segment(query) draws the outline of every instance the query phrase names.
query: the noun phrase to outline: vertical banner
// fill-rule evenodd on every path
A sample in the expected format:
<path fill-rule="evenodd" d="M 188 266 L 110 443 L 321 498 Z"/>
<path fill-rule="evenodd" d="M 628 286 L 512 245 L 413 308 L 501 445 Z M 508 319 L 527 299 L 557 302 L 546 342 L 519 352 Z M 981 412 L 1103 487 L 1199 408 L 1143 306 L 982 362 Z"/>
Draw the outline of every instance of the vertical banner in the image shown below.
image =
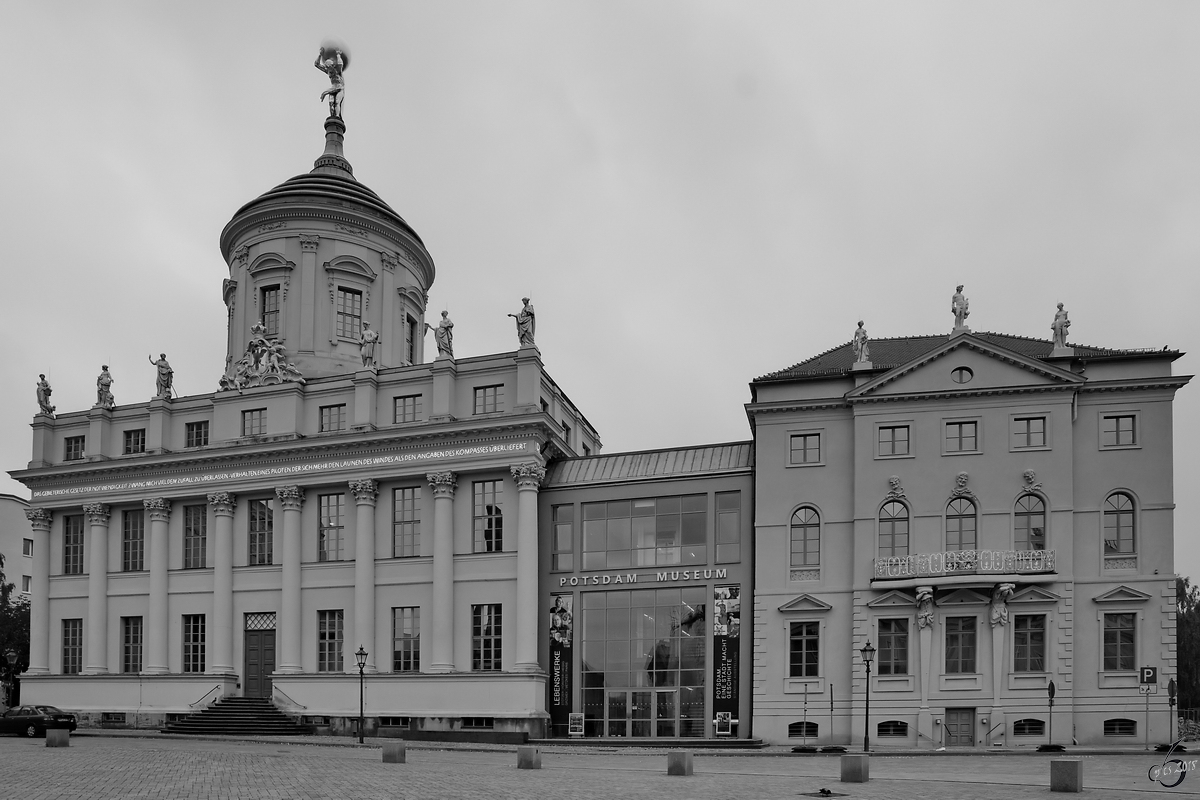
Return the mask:
<path fill-rule="evenodd" d="M 573 661 L 572 656 L 573 628 L 573 594 L 554 595 L 550 616 L 548 707 L 553 735 L 561 736 L 567 733 L 572 701 L 571 678 Z"/>
<path fill-rule="evenodd" d="M 716 586 L 714 590 L 713 671 L 713 711 L 716 718 L 737 720 L 739 709 L 740 626 L 740 586 Z"/>

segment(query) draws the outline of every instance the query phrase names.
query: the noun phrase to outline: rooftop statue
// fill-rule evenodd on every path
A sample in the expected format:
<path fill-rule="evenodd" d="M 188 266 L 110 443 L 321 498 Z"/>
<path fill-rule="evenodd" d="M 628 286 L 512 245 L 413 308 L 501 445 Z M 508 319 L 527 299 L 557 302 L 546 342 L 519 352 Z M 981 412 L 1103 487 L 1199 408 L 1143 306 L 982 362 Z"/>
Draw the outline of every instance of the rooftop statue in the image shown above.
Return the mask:
<path fill-rule="evenodd" d="M 863 321 L 859 321 L 857 330 L 855 331 L 852 342 L 854 351 L 854 363 L 865 363 L 870 361 L 868 334 L 865 330 Z"/>
<path fill-rule="evenodd" d="M 1057 310 L 1051 327 L 1053 334 L 1053 345 L 1055 349 L 1064 348 L 1068 347 L 1066 340 L 1071 323 L 1068 318 L 1068 313 L 1064 309 L 1064 304 L 1061 302 L 1057 304 Z"/>
<path fill-rule="evenodd" d="M 349 63 L 349 52 L 344 46 L 327 41 L 322 45 L 314 66 L 327 74 L 331 83 L 331 88 L 324 91 L 320 97 L 321 101 L 329 98 L 330 116 L 341 118 L 345 89 L 343 74 Z"/>
<path fill-rule="evenodd" d="M 52 390 L 44 374 L 40 374 L 36 390 L 39 413 L 45 415 L 52 416 L 56 407 L 49 402 Z"/>
<path fill-rule="evenodd" d="M 166 359 L 165 353 L 161 353 L 159 359 L 155 360 L 152 356 L 148 356 L 150 363 L 154 364 L 157 370 L 156 381 L 156 397 L 170 399 L 172 395 L 173 375 L 173 370 Z"/>
<path fill-rule="evenodd" d="M 969 301 L 962 293 L 963 289 L 963 285 L 958 285 L 955 293 L 952 298 L 952 312 L 955 317 L 955 328 L 962 328 L 966 327 L 966 319 L 969 315 Z"/>
<path fill-rule="evenodd" d="M 102 371 L 97 380 L 97 398 L 96 407 L 110 410 L 115 407 L 115 399 L 110 389 L 113 379 L 110 373 L 107 365 L 102 365 Z"/>
<path fill-rule="evenodd" d="M 427 331 L 432 329 L 438 350 L 438 357 L 444 357 L 453 358 L 453 330 L 454 323 L 448 318 L 448 311 L 445 310 L 441 312 L 442 318 L 438 326 L 434 327 L 426 323 L 425 327 Z"/>
<path fill-rule="evenodd" d="M 298 368 L 287 360 L 286 351 L 280 342 L 268 340 L 265 336 L 265 326 L 260 322 L 252 326 L 251 331 L 252 335 L 244 355 L 235 362 L 229 364 L 219 383 L 220 391 L 235 390 L 240 391 L 246 388 L 268 385 L 276 385 L 288 382 L 304 383 L 304 378 Z"/>
<path fill-rule="evenodd" d="M 377 365 L 375 354 L 377 343 L 380 337 L 379 332 L 370 328 L 370 323 L 363 320 L 360 338 L 360 353 L 364 367 L 376 367 Z"/>
<path fill-rule="evenodd" d="M 520 347 L 534 346 L 535 322 L 535 314 L 534 309 L 530 302 L 530 298 L 526 297 L 521 299 L 524 305 L 520 313 L 507 315 L 516 320 L 517 331 Z"/>

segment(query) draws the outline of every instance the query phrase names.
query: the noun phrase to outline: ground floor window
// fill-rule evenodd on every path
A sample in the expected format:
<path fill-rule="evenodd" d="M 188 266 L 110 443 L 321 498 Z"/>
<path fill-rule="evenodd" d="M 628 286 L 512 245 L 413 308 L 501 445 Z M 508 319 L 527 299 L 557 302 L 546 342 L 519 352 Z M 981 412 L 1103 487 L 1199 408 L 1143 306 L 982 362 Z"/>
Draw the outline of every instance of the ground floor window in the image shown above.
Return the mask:
<path fill-rule="evenodd" d="M 788 724 L 788 738 L 817 738 L 819 728 L 818 723 L 811 721 L 799 721 Z"/>
<path fill-rule="evenodd" d="M 1045 735 L 1045 721 L 1038 719 L 1027 718 L 1015 721 L 1013 724 L 1012 732 L 1014 736 L 1041 736 Z"/>
<path fill-rule="evenodd" d="M 1103 726 L 1103 736 L 1137 736 L 1137 725 L 1136 720 L 1117 718 L 1105 720 Z"/>
<path fill-rule="evenodd" d="M 908 723 L 903 721 L 895 720 L 889 720 L 878 723 L 877 730 L 878 737 L 907 737 L 908 733 Z"/>
<path fill-rule="evenodd" d="M 582 611 L 582 689 L 585 735 L 624 737 L 704 737 L 707 726 L 705 715 L 706 675 L 706 598 L 710 589 L 698 587 L 582 593 L 581 598 Z"/>

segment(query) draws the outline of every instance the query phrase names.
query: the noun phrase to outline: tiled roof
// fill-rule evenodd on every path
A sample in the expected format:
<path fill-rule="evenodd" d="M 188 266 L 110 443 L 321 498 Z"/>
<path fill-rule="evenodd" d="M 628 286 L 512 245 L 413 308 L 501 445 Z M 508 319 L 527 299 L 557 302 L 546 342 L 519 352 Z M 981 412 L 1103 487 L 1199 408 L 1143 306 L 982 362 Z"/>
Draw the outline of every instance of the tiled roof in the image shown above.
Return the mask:
<path fill-rule="evenodd" d="M 873 370 L 893 369 L 920 357 L 944 345 L 950 338 L 949 333 L 940 335 L 877 339 L 869 339 L 869 351 Z M 766 382 L 841 375 L 849 372 L 854 359 L 852 342 L 847 342 L 788 368 L 759 377 L 754 382 Z M 1039 359 L 1049 358 L 1053 347 L 1053 341 L 991 332 L 972 332 L 972 337 L 1024 356 Z M 1160 352 L 1154 349 L 1124 350 L 1096 347 L 1071 343 L 1076 358 L 1102 358 L 1152 354 Z M 1177 356 L 1179 351 L 1163 350 L 1166 355 Z"/>
<path fill-rule="evenodd" d="M 601 483 L 637 479 L 683 477 L 709 473 L 731 472 L 749 469 L 753 463 L 751 442 L 730 443 L 672 449 L 621 453 L 566 459 L 552 463 L 543 487 L 563 486 L 579 483 Z"/>

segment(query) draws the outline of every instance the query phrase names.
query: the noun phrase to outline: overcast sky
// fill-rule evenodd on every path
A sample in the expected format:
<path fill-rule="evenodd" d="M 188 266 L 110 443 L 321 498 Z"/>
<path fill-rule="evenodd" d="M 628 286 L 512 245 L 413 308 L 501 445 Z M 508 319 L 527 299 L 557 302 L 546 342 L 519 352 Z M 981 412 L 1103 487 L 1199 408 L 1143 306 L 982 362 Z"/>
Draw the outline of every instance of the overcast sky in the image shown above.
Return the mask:
<path fill-rule="evenodd" d="M 1057 301 L 1067 304 L 1073 341 L 1101 346 L 1183 348 L 1176 374 L 1196 371 L 1200 175 L 1200 4 L 1156 2 L 851 3 L 739 2 L 97 3 L 6 2 L 0 8 L 10 56 L 0 147 L 4 160 L 0 229 L 6 290 L 0 324 L 10 389 L 0 397 L 0 464 L 12 470 L 28 463 L 37 373 L 47 373 L 61 411 L 90 407 L 100 364 L 110 364 L 118 403 L 145 402 L 155 386 L 147 354 L 168 353 L 181 395 L 212 392 L 223 369 L 226 331 L 218 234 L 240 205 L 310 166 L 322 150 L 327 78 L 311 66 L 322 38 L 336 36 L 348 44 L 346 153 L 357 174 L 419 232 L 438 266 L 429 309 L 450 309 L 459 357 L 515 349 L 511 313 L 528 292 L 539 314 L 538 343 L 548 370 L 596 427 L 608 452 L 746 439 L 747 382 L 848 340 L 861 317 L 874 338 L 949 332 L 953 285 L 965 283 L 973 328 L 1046 338 Z M 1200 577 L 1200 383 L 1181 389 L 1175 403 L 1176 565 L 1181 573 Z M 4 476 L 0 490 L 28 497 L 26 488 Z"/>

